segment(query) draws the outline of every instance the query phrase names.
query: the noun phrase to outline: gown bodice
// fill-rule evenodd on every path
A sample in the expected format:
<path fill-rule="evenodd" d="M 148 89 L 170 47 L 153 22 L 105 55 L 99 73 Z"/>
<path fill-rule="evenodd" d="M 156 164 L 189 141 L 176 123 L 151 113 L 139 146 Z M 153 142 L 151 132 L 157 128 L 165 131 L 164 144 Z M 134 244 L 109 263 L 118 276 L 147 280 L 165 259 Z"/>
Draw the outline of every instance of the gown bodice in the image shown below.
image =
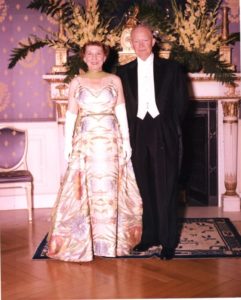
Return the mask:
<path fill-rule="evenodd" d="M 108 84 L 99 89 L 86 87 L 87 86 L 79 86 L 78 90 L 75 97 L 79 107 L 80 126 L 79 129 L 83 134 L 88 133 L 88 134 L 92 133 L 97 132 L 104 134 L 113 134 L 114 131 L 117 131 L 117 121 L 114 113 L 114 109 L 117 101 L 117 90 L 113 84 Z"/>
<path fill-rule="evenodd" d="M 113 114 L 117 99 L 117 92 L 116 88 L 113 84 L 109 84 L 97 89 L 84 86 L 79 86 L 78 90 L 76 94 L 76 99 L 80 109 L 81 113 L 82 117 L 83 116 L 94 114 Z"/>

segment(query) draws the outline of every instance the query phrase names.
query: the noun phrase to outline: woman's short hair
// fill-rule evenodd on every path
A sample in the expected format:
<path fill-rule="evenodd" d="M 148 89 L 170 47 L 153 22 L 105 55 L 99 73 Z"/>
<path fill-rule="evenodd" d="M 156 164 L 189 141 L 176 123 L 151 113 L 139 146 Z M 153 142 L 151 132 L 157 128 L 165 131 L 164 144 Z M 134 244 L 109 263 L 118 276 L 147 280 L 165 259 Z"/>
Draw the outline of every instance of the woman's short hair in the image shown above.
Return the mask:
<path fill-rule="evenodd" d="M 81 49 L 81 53 L 80 51 L 81 58 L 83 58 L 85 54 L 87 46 L 96 46 L 101 47 L 106 57 L 108 57 L 110 49 L 109 50 L 109 46 L 107 46 L 101 42 L 99 41 L 91 41 L 87 42 Z"/>

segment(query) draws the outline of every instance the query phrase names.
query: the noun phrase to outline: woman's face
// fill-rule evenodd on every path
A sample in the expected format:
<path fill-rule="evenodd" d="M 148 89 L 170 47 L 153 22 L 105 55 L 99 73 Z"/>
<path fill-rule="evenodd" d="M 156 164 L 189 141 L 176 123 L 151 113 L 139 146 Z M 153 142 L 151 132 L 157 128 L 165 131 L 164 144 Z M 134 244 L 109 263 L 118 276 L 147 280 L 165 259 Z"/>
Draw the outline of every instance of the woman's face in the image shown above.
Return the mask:
<path fill-rule="evenodd" d="M 102 48 L 102 47 L 95 45 L 87 45 L 83 59 L 86 64 L 87 64 L 89 72 L 90 71 L 101 71 L 102 69 L 103 63 L 105 62 L 106 58 L 106 57 Z"/>

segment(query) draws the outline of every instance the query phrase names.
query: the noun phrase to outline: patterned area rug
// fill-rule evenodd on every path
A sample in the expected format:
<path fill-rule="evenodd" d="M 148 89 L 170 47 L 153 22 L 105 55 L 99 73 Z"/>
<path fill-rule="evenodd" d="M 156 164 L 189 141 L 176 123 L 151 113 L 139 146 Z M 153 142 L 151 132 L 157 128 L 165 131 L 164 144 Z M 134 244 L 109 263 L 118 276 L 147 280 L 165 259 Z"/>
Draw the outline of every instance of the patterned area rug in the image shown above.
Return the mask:
<path fill-rule="evenodd" d="M 175 258 L 200 258 L 223 257 L 241 257 L 241 237 L 236 228 L 228 218 L 185 218 L 183 219 L 179 219 L 179 232 L 180 238 L 178 246 L 175 253 Z M 160 257 L 161 247 L 152 247 L 147 252 L 137 253 L 134 252 L 124 258 L 145 258 L 155 256 Z M 38 247 L 32 259 L 49 259 L 46 255 L 47 251 L 46 235 Z"/>

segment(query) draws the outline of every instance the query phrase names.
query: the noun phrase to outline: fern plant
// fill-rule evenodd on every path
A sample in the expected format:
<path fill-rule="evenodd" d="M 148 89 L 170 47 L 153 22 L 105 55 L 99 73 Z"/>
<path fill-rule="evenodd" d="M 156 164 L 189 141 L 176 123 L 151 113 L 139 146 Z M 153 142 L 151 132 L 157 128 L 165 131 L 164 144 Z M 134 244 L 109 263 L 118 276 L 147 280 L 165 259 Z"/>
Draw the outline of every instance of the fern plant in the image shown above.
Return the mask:
<path fill-rule="evenodd" d="M 233 70 L 228 63 L 224 62 L 220 57 L 219 51 L 211 51 L 207 53 L 201 53 L 197 51 L 188 51 L 182 46 L 175 45 L 172 49 L 170 55 L 170 59 L 176 60 L 183 65 L 187 72 L 193 73 L 198 72 L 202 72 L 210 75 L 214 79 L 223 83 L 227 83 L 233 85 L 235 84 L 236 76 Z"/>
<path fill-rule="evenodd" d="M 41 40 L 34 40 L 29 37 L 28 39 L 28 43 L 27 44 L 19 42 L 20 47 L 18 48 L 14 48 L 10 56 L 10 62 L 8 66 L 9 69 L 13 68 L 17 63 L 19 60 L 23 59 L 27 56 L 29 52 L 33 52 L 37 50 L 38 49 L 45 47 L 48 43 Z"/>
<path fill-rule="evenodd" d="M 25 58 L 29 52 L 33 52 L 37 50 L 46 46 L 53 47 L 64 46 L 69 47 L 69 40 L 62 40 L 57 34 L 53 32 L 49 32 L 44 38 L 39 37 L 35 35 L 30 35 L 28 39 L 27 43 L 19 43 L 19 46 L 13 49 L 10 56 L 8 68 L 10 69 L 14 67 L 18 62 L 20 60 Z M 71 18 L 71 12 L 73 5 L 73 1 L 71 0 L 63 4 L 61 0 L 52 1 L 50 0 L 32 0 L 26 8 L 31 9 L 39 10 L 40 12 L 53 17 L 60 21 L 67 22 L 68 18 Z"/>

